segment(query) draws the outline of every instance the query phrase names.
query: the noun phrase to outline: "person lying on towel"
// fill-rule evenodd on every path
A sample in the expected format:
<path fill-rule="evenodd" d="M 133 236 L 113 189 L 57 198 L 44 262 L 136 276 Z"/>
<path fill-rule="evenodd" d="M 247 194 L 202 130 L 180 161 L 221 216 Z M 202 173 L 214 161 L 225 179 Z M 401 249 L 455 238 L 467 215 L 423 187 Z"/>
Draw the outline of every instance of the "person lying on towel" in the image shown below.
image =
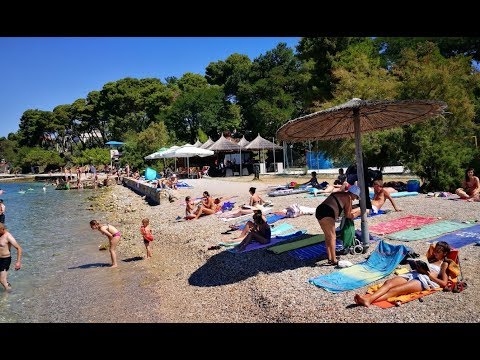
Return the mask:
<path fill-rule="evenodd" d="M 449 244 L 443 241 L 439 241 L 435 246 L 433 257 L 428 259 L 428 264 L 429 272 L 419 268 L 397 276 L 386 281 L 376 292 L 371 295 L 365 295 L 355 294 L 354 299 L 355 303 L 362 306 L 369 307 L 373 302 L 386 300 L 393 297 L 431 289 L 442 288 L 446 286 L 448 281 L 447 269 L 451 260 L 446 258 L 451 250 Z"/>
<path fill-rule="evenodd" d="M 266 203 L 256 192 L 256 188 L 251 186 L 249 190 L 250 196 L 249 205 L 241 205 L 238 211 L 232 211 L 221 214 L 219 217 L 224 218 L 233 218 L 243 216 L 241 215 L 253 214 L 255 208 L 259 208 L 259 205 L 262 206 Z"/>

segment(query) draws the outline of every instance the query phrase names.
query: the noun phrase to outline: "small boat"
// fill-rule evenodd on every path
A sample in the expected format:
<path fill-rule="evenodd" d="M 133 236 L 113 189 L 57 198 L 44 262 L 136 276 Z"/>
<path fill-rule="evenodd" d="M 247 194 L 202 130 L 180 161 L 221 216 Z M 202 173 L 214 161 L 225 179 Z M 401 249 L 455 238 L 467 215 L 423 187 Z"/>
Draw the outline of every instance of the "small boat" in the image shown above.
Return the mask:
<path fill-rule="evenodd" d="M 21 190 L 17 192 L 20 194 L 24 194 L 27 192 L 23 190 Z"/>

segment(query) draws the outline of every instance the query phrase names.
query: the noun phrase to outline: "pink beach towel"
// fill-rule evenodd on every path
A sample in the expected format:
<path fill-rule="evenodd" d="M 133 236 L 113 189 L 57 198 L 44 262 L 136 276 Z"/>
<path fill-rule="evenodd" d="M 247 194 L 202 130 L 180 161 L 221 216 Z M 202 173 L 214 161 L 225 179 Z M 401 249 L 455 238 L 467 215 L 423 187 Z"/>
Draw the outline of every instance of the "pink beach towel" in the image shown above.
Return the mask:
<path fill-rule="evenodd" d="M 427 217 L 412 215 L 410 215 L 405 217 L 373 225 L 369 227 L 369 231 L 373 232 L 380 235 L 384 235 L 403 230 L 416 227 L 434 222 L 438 219 L 431 217 Z"/>

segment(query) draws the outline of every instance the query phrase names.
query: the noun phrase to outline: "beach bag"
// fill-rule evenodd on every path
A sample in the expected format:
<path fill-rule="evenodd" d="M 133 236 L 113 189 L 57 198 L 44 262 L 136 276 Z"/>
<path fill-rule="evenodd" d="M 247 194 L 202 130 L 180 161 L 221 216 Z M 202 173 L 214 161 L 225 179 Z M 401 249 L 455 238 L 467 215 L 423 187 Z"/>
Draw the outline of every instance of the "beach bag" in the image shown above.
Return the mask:
<path fill-rule="evenodd" d="M 299 206 L 297 205 L 299 204 L 292 204 L 292 205 L 287 207 L 286 210 L 286 217 L 290 218 L 294 218 L 299 216 L 302 214 Z"/>
<path fill-rule="evenodd" d="M 341 235 L 343 243 L 344 248 L 348 248 L 354 245 L 355 233 L 355 228 L 353 220 L 346 217 L 343 226 L 341 230 Z"/>

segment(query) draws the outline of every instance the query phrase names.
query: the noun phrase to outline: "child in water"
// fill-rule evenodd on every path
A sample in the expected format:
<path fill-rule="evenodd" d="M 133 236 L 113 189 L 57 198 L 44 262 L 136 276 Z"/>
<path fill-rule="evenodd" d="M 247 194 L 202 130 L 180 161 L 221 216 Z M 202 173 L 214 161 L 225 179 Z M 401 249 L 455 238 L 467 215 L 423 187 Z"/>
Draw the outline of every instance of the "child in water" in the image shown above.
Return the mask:
<path fill-rule="evenodd" d="M 117 262 L 116 253 L 116 247 L 120 239 L 121 235 L 117 228 L 112 225 L 108 224 L 102 225 L 96 220 L 90 220 L 90 225 L 91 229 L 98 230 L 103 234 L 109 239 L 109 250 L 111 258 L 112 263 L 111 267 L 114 268 L 118 266 Z"/>
<path fill-rule="evenodd" d="M 149 219 L 145 217 L 142 221 L 142 225 L 140 229 L 142 236 L 143 236 L 144 244 L 145 245 L 147 254 L 145 259 L 148 259 L 152 257 L 152 246 L 151 242 L 155 239 L 152 233 L 152 230 L 149 225 Z"/>

